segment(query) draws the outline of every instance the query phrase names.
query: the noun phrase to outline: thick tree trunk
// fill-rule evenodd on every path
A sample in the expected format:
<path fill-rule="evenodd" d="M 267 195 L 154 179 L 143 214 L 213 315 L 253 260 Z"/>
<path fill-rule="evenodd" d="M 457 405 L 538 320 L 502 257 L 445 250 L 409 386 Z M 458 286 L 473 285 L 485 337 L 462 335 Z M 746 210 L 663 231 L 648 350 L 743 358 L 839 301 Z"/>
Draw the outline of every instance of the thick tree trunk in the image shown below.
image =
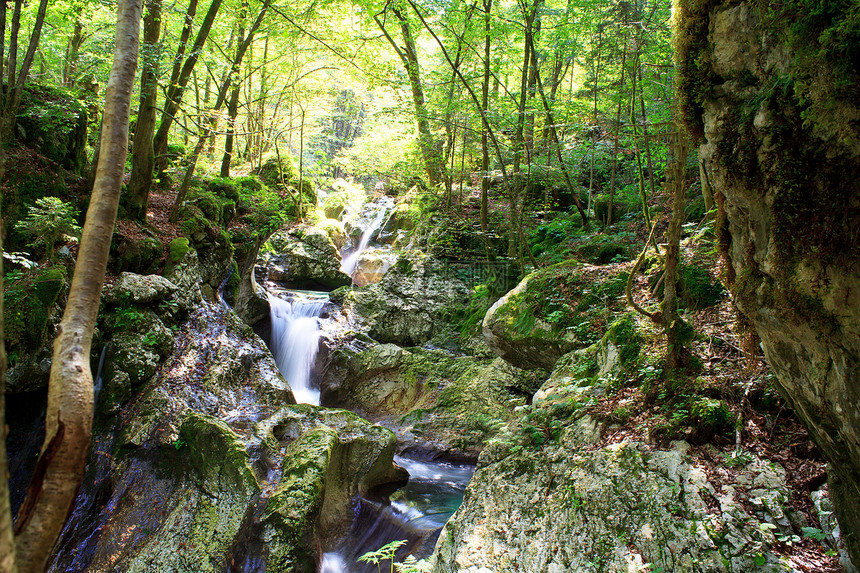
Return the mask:
<path fill-rule="evenodd" d="M 67 518 L 83 473 L 90 441 L 93 412 L 93 383 L 89 360 L 91 344 L 116 216 L 127 151 L 130 104 L 138 57 L 141 9 L 140 0 L 125 0 L 119 3 L 114 58 L 106 93 L 100 160 L 66 307 L 55 344 L 50 377 L 46 425 L 46 436 L 37 470 L 15 524 L 17 561 L 20 573 L 41 573 Z"/>
<path fill-rule="evenodd" d="M 157 52 L 161 27 L 161 16 L 162 0 L 147 0 L 143 26 L 144 58 L 141 74 L 140 96 L 137 121 L 133 139 L 131 166 L 131 174 L 128 186 L 128 197 L 129 213 L 131 217 L 141 222 L 146 222 L 146 216 L 149 204 L 149 194 L 153 180 L 153 168 L 155 156 L 153 144 L 153 138 L 155 129 L 159 56 Z"/>

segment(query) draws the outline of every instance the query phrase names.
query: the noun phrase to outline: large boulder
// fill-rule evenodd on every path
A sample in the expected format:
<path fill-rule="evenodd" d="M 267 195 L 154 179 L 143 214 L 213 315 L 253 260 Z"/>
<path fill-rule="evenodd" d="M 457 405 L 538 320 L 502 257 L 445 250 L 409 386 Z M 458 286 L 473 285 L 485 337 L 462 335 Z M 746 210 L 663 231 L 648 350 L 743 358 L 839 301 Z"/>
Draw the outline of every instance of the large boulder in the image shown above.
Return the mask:
<path fill-rule="evenodd" d="M 39 153 L 78 175 L 82 175 L 87 159 L 86 153 L 87 141 L 87 109 L 80 101 L 64 90 L 52 87 L 31 83 L 24 86 L 21 102 L 21 108 L 16 119 L 15 131 L 18 138 L 28 146 L 39 151 Z"/>
<path fill-rule="evenodd" d="M 330 358 L 320 381 L 323 400 L 355 411 L 372 421 L 390 427 L 397 433 L 401 450 L 418 456 L 437 455 L 451 460 L 474 461 L 488 439 L 506 422 L 512 418 L 514 406 L 522 405 L 542 380 L 510 366 L 500 359 L 488 360 L 456 355 L 444 351 L 419 348 L 402 348 L 392 344 L 354 342 L 336 350 Z"/>
<path fill-rule="evenodd" d="M 47 386 L 52 359 L 53 339 L 62 315 L 61 304 L 68 286 L 65 267 L 56 266 L 45 269 L 37 268 L 8 273 L 2 295 L 4 299 L 3 316 L 5 342 L 10 367 L 6 370 L 5 387 L 7 393 L 31 392 Z"/>
<path fill-rule="evenodd" d="M 449 310 L 464 305 L 469 301 L 470 292 L 466 285 L 442 262 L 424 255 L 414 254 L 402 254 L 378 283 L 351 291 L 343 297 L 343 307 L 347 313 L 355 315 L 371 337 L 379 342 L 413 346 L 425 343 L 442 330 Z"/>
<path fill-rule="evenodd" d="M 302 561 L 310 564 L 309 571 L 313 571 L 314 540 L 335 539 L 350 527 L 356 508 L 357 496 L 374 497 L 378 488 L 407 482 L 408 474 L 393 464 L 395 437 L 391 431 L 369 423 L 348 411 L 318 408 L 308 405 L 297 405 L 283 408 L 257 426 L 255 432 L 270 445 L 277 444 L 278 456 L 283 455 L 282 477 L 267 502 L 262 521 L 263 536 L 269 544 L 269 564 L 274 570 L 287 572 L 302 569 Z"/>
<path fill-rule="evenodd" d="M 435 556 L 434 573 L 460 573 L 486 571 L 520 571 L 526 573 L 563 573 L 569 571 L 599 571 L 607 573 L 653 570 L 681 573 L 727 571 L 795 572 L 794 568 L 773 554 L 770 548 L 777 540 L 773 532 L 792 533 L 791 523 L 786 518 L 788 495 L 783 468 L 758 460 L 751 461 L 738 477 L 740 483 L 715 484 L 688 454 L 689 446 L 681 441 L 668 451 L 655 450 L 641 443 L 623 442 L 612 447 L 593 449 L 583 447 L 600 435 L 588 417 L 569 427 L 556 444 L 510 451 L 492 450 L 492 455 L 482 456 L 461 507 L 443 529 Z"/>
<path fill-rule="evenodd" d="M 719 0 L 704 3 L 687 0 L 679 4 L 680 75 L 686 123 L 701 144 L 700 154 L 720 208 L 716 230 L 728 263 L 727 278 L 738 307 L 753 325 L 782 392 L 831 464 L 828 474 L 835 508 L 854 562 L 860 564 L 860 266 L 857 261 L 860 245 L 860 97 L 855 87 L 860 84 L 856 48 L 860 39 L 857 11 L 851 3 L 839 3 L 812 15 L 801 1 L 769 3 L 766 10 L 756 2 Z"/>
<path fill-rule="evenodd" d="M 486 313 L 482 327 L 484 338 L 491 349 L 514 366 L 528 369 L 537 368 L 550 369 L 561 356 L 576 349 L 588 346 L 598 339 L 615 311 L 624 305 L 621 301 L 627 277 L 618 267 L 595 267 L 571 261 L 552 266 L 528 275 L 513 289 L 495 303 Z"/>
<path fill-rule="evenodd" d="M 266 278 L 287 287 L 314 290 L 332 290 L 352 283 L 352 278 L 341 270 L 341 259 L 338 250 L 327 232 L 319 228 L 302 226 L 277 234 L 270 239 L 274 252 L 265 259 Z"/>

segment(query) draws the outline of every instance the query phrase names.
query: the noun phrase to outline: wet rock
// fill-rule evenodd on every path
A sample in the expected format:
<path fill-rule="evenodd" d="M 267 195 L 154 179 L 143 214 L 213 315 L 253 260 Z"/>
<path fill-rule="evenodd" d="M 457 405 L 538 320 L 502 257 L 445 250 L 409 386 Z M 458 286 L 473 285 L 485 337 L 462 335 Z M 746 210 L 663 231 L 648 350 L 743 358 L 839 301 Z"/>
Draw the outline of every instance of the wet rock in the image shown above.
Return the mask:
<path fill-rule="evenodd" d="M 168 247 L 168 253 L 163 274 L 165 278 L 179 287 L 175 297 L 181 306 L 189 308 L 202 301 L 202 295 L 200 290 L 201 274 L 197 252 L 191 247 L 187 238 L 182 237 L 172 240 Z"/>
<path fill-rule="evenodd" d="M 393 344 L 357 343 L 358 347 L 342 348 L 335 351 L 321 380 L 322 397 L 325 401 L 354 410 L 372 421 L 390 427 L 397 433 L 402 451 L 425 455 L 431 454 L 458 461 L 475 460 L 487 439 L 494 435 L 500 426 L 512 418 L 514 406 L 525 404 L 525 397 L 535 390 L 530 374 L 517 370 L 500 359 L 484 360 L 469 356 L 457 356 L 444 351 L 415 348 L 404 349 Z"/>
<path fill-rule="evenodd" d="M 355 316 L 367 329 L 368 334 L 378 342 L 412 346 L 419 345 L 431 339 L 443 326 L 447 308 L 465 305 L 469 298 L 469 288 L 457 278 L 444 263 L 420 254 L 401 254 L 397 261 L 377 284 L 354 290 L 344 298 L 343 305 L 346 312 Z"/>
<path fill-rule="evenodd" d="M 275 253 L 266 257 L 264 264 L 267 279 L 288 287 L 315 290 L 331 290 L 351 283 L 352 279 L 340 270 L 341 263 L 340 254 L 329 236 L 324 230 L 313 227 L 299 227 L 274 235 L 271 240 Z"/>
<path fill-rule="evenodd" d="M 376 488 L 394 483 L 404 483 L 409 475 L 393 464 L 395 437 L 391 431 L 366 422 L 351 412 L 319 408 L 307 405 L 297 405 L 284 408 L 258 425 L 256 431 L 261 438 L 278 443 L 283 449 L 283 475 L 272 496 L 267 501 L 263 519 L 264 535 L 269 542 L 270 552 L 269 563 L 280 571 L 293 571 L 287 566 L 298 566 L 300 571 L 313 562 L 313 545 L 308 541 L 314 538 L 332 538 L 349 528 L 354 514 L 356 495 L 371 496 Z"/>
<path fill-rule="evenodd" d="M 361 287 L 374 284 L 380 282 L 391 266 L 397 260 L 398 255 L 388 250 L 376 249 L 367 249 L 358 258 L 352 275 L 353 283 L 356 287 Z"/>

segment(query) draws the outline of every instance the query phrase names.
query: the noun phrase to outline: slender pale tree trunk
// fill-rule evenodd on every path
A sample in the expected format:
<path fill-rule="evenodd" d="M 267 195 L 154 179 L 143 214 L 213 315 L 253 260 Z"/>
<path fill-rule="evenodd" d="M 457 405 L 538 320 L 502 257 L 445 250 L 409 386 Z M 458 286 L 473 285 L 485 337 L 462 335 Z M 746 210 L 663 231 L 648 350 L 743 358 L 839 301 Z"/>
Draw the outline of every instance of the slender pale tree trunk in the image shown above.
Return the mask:
<path fill-rule="evenodd" d="M 418 131 L 419 145 L 430 185 L 435 185 L 440 182 L 442 170 L 441 157 L 435 145 L 430 128 L 417 51 L 408 16 L 392 6 L 391 12 L 396 18 L 399 24 L 403 45 L 401 47 L 388 32 L 378 14 L 374 18 L 378 26 L 401 60 L 409 78 Z"/>
<path fill-rule="evenodd" d="M 238 106 L 241 84 L 236 77 L 233 84 L 228 105 L 228 121 L 225 139 L 225 148 L 220 170 L 220 176 L 226 178 L 230 176 L 230 170 L 232 158 L 234 150 L 235 128 L 236 120 L 238 113 Z M 247 10 L 248 6 L 247 1 L 243 1 L 242 8 L 239 17 L 238 34 L 239 38 L 243 38 L 245 34 L 245 20 L 247 16 Z M 238 59 L 237 53 L 234 59 Z"/>
<path fill-rule="evenodd" d="M 107 87 L 102 129 L 101 152 L 92 195 L 83 230 L 78 257 L 65 310 L 54 345 L 46 417 L 46 437 L 35 473 L 15 525 L 18 570 L 22 573 L 41 573 L 67 518 L 83 473 L 90 441 L 93 413 L 93 383 L 89 360 L 92 339 L 116 216 L 127 151 L 130 102 L 137 65 L 141 11 L 140 0 L 121 0 L 118 7 L 114 59 Z"/>
<path fill-rule="evenodd" d="M 137 121 L 132 144 L 131 174 L 128 186 L 128 204 L 131 217 L 141 222 L 146 222 L 146 216 L 149 204 L 149 195 L 153 180 L 153 168 L 155 157 L 153 142 L 155 127 L 159 60 L 158 47 L 161 28 L 161 18 L 162 0 L 146 0 L 143 28 L 144 56 L 142 63 L 140 95 Z"/>
<path fill-rule="evenodd" d="M 538 91 L 549 124 L 550 133 L 553 139 L 560 168 L 563 174 L 574 203 L 581 217 L 583 228 L 587 229 L 589 225 L 587 214 L 584 210 L 576 189 L 573 184 L 571 177 L 561 155 L 561 143 L 555 123 L 554 116 L 552 109 L 544 91 L 539 69 L 537 69 L 536 55 L 533 45 L 531 52 L 536 70 L 536 82 Z"/>
<path fill-rule="evenodd" d="M 253 40 L 254 35 L 262 23 L 271 0 L 265 0 L 257 17 L 249 30 L 246 38 L 240 38 L 236 53 L 236 60 L 232 62 L 231 69 L 226 73 L 222 84 L 219 88 L 213 111 L 217 111 L 223 106 L 232 85 L 233 77 L 238 81 L 238 77 L 244 55 Z M 214 133 L 214 125 L 201 122 L 203 126 L 202 132 L 199 137 L 193 153 L 188 159 L 189 164 L 169 214 L 169 220 L 175 222 L 178 218 L 180 209 L 185 200 L 199 157 L 203 150 L 207 141 Z"/>
<path fill-rule="evenodd" d="M 613 220 L 614 202 L 618 160 L 618 151 L 620 143 L 621 115 L 622 106 L 624 99 L 622 95 L 625 81 L 625 77 L 627 46 L 627 36 L 626 31 L 622 42 L 621 76 L 618 91 L 618 105 L 615 119 L 614 134 L 613 154 L 610 187 L 609 203 L 608 207 L 606 225 L 611 225 Z"/>
<path fill-rule="evenodd" d="M 3 325 L 3 258 L 0 256 L 0 572 L 7 573 L 17 573 L 17 568 L 14 549 L 15 545 L 12 521 L 8 480 L 8 469 L 6 449 L 7 426 L 5 420 L 5 378 L 7 363 Z M 3 180 L 5 173 L 5 152 L 0 144 L 0 180 Z M 3 217 L 2 204 L 2 195 L 0 195 L 0 255 L 2 254 L 2 239 L 4 234 L 2 226 Z M 2 120 L 2 109 L 0 109 L 0 120 Z"/>
<path fill-rule="evenodd" d="M 40 40 L 41 31 L 44 23 L 48 0 L 41 0 L 37 11 L 28 46 L 20 71 L 16 71 L 17 38 L 21 7 L 20 2 L 16 2 L 13 20 L 13 37 L 10 43 L 9 81 L 7 87 L 8 92 L 6 96 L 4 113 L 5 121 L 2 127 L 3 131 L 3 139 L 7 140 L 12 133 L 21 99 L 24 85 L 27 80 Z"/>

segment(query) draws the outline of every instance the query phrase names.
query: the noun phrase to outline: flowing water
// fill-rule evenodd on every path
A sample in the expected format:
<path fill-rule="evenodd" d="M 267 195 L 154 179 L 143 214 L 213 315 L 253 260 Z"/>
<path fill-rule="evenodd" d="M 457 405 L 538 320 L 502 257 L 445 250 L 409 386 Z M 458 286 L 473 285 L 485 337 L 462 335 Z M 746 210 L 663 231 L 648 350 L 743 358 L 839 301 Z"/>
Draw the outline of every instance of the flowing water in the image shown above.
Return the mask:
<path fill-rule="evenodd" d="M 355 270 L 356 266 L 361 255 L 367 247 L 373 237 L 384 225 L 394 206 L 393 200 L 388 197 L 383 197 L 371 203 L 368 203 L 364 212 L 360 215 L 359 219 L 364 219 L 366 224 L 356 248 L 347 256 L 342 260 L 341 270 L 351 276 Z"/>
<path fill-rule="evenodd" d="M 277 365 L 290 386 L 297 402 L 319 405 L 320 390 L 311 386 L 310 376 L 319 347 L 320 332 L 319 317 L 329 300 L 327 293 L 311 292 L 296 292 L 286 293 L 287 299 L 276 296 L 270 292 L 268 296 L 271 310 L 271 345 Z"/>
<path fill-rule="evenodd" d="M 376 565 L 358 562 L 358 558 L 391 542 L 402 540 L 407 541 L 396 554 L 396 561 L 402 561 L 409 553 L 418 559 L 430 557 L 441 529 L 462 502 L 464 491 L 474 471 L 474 466 L 460 466 L 439 462 L 426 462 L 395 456 L 395 461 L 410 472 L 409 482 L 390 496 L 390 503 L 381 503 L 360 498 L 357 514 L 349 535 L 336 544 L 332 551 L 323 554 L 319 573 L 370 573 L 378 571 Z M 390 570 L 390 561 L 380 563 L 381 570 Z"/>

